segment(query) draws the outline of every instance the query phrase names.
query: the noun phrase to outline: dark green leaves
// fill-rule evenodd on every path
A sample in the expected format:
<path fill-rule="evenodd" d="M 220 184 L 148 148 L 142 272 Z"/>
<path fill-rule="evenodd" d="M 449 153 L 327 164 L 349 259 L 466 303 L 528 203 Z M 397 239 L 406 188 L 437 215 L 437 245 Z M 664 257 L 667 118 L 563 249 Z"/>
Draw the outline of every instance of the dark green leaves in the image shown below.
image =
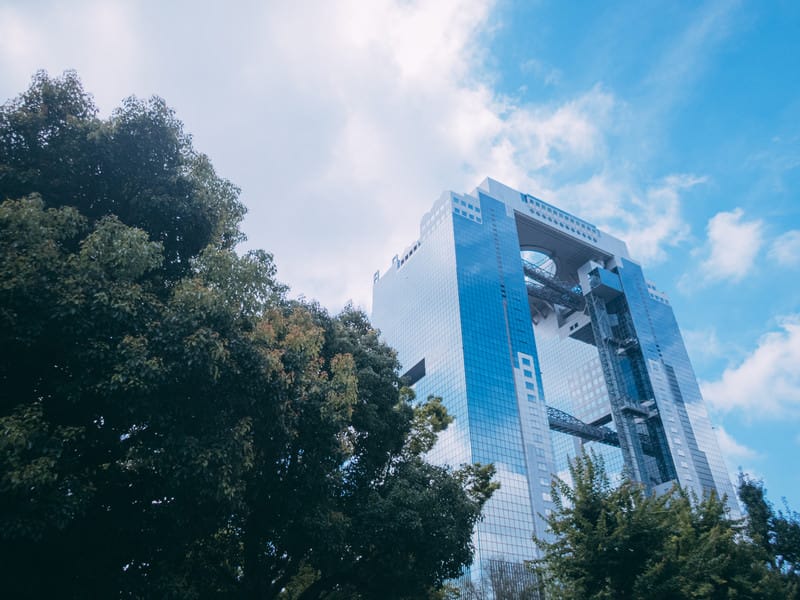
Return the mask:
<path fill-rule="evenodd" d="M 625 598 L 637 599 L 788 598 L 790 591 L 776 572 L 768 569 L 756 547 L 741 536 L 741 525 L 727 518 L 723 501 L 713 496 L 699 500 L 676 488 L 670 493 L 659 496 L 648 494 L 642 486 L 626 480 L 617 486 L 610 485 L 601 461 L 593 456 L 584 455 L 576 458 L 570 469 L 573 487 L 557 479 L 553 491 L 557 509 L 547 521 L 556 538 L 553 542 L 541 542 L 545 557 L 538 562 L 552 596 L 560 598 L 600 599 Z"/>
<path fill-rule="evenodd" d="M 775 571 L 783 576 L 792 590 L 792 595 L 787 597 L 800 598 L 800 514 L 786 506 L 784 511 L 776 510 L 766 497 L 766 491 L 762 482 L 754 480 L 740 473 L 738 490 L 739 496 L 747 512 L 745 531 L 750 541 L 761 551 L 762 559 Z"/>
<path fill-rule="evenodd" d="M 427 464 L 422 457 L 450 421 L 438 399 L 412 407 L 412 395 L 401 387 L 396 354 L 382 342 L 364 314 L 350 307 L 334 318 L 317 305 L 287 300 L 270 255 L 260 250 L 240 256 L 233 251 L 243 213 L 236 187 L 216 176 L 208 158 L 196 152 L 177 118 L 161 99 L 130 100 L 103 121 L 73 72 L 53 79 L 39 72 L 27 93 L 0 108 L 0 409 L 0 568 L 3 597 L 91 597 L 196 598 L 205 597 L 418 598 L 457 574 L 471 559 L 470 533 L 494 487 L 491 467 L 468 466 L 456 471 Z"/>
<path fill-rule="evenodd" d="M 38 72 L 28 92 L 0 108 L 0 199 L 17 199 L 33 193 L 39 194 L 47 207 L 73 206 L 91 222 L 113 214 L 123 223 L 144 230 L 151 240 L 163 244 L 165 274 L 170 279 L 186 274 L 192 260 L 209 245 L 229 250 L 243 238 L 238 226 L 245 212 L 236 187 L 216 175 L 208 158 L 195 151 L 179 120 L 162 99 L 155 97 L 147 101 L 129 97 L 107 120 L 98 119 L 96 108 L 73 71 L 60 78 L 49 78 L 45 72 Z"/>

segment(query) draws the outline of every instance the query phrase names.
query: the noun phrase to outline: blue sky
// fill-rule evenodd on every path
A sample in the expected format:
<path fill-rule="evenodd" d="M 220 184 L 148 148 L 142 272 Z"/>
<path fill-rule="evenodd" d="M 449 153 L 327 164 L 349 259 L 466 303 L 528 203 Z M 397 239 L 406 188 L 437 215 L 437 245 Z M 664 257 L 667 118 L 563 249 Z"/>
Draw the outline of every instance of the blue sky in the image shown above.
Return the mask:
<path fill-rule="evenodd" d="M 23 92 L 35 70 L 77 69 L 105 115 L 128 94 L 164 96 L 221 174 L 240 185 L 249 213 L 244 225 L 251 246 L 273 251 L 282 280 L 335 311 L 349 299 L 369 309 L 372 274 L 417 236 L 419 219 L 443 190 L 469 191 L 487 175 L 569 210 L 626 240 L 647 273 L 670 296 L 732 470 L 740 466 L 765 480 L 771 499 L 800 504 L 800 335 L 800 2 L 579 2 L 487 0 L 288 2 L 126 2 L 78 0 L 69 3 L 0 0 L 0 99 Z"/>

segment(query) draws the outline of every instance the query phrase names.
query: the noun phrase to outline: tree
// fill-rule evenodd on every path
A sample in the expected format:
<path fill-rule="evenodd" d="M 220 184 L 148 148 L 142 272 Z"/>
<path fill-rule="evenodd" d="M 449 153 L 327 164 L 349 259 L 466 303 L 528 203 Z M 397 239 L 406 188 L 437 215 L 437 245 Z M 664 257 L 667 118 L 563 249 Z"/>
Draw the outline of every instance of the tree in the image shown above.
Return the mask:
<path fill-rule="evenodd" d="M 6 597 L 135 597 L 200 598 L 208 596 L 321 598 L 422 597 L 471 561 L 471 531 L 494 487 L 491 468 L 472 464 L 456 471 L 427 464 L 422 458 L 450 419 L 437 399 L 418 402 L 401 385 L 396 357 L 361 313 L 351 308 L 334 317 L 315 304 L 287 300 L 270 255 L 259 250 L 239 257 L 233 250 L 244 211 L 234 186 L 216 176 L 207 158 L 196 152 L 178 120 L 160 99 L 129 101 L 103 121 L 73 72 L 53 79 L 39 72 L 26 93 L 0 108 L 0 404 L 0 571 Z"/>
<path fill-rule="evenodd" d="M 539 540 L 545 555 L 537 565 L 547 581 L 550 597 L 595 599 L 628 598 L 636 599 L 743 598 L 786 598 L 787 589 L 783 582 L 760 561 L 757 550 L 740 535 L 740 524 L 727 518 L 724 502 L 714 495 L 698 500 L 679 488 L 661 496 L 649 495 L 641 485 L 627 480 L 615 487 L 610 484 L 601 460 L 594 456 L 584 455 L 576 458 L 570 469 L 573 486 L 557 479 L 552 487 L 556 511 L 547 519 L 555 541 Z"/>
<path fill-rule="evenodd" d="M 282 468 L 265 478 L 262 472 L 248 482 L 250 521 L 245 528 L 253 534 L 260 532 L 254 547 L 260 554 L 243 558 L 260 564 L 248 588 L 256 595 L 273 596 L 285 587 L 295 588 L 298 576 L 310 584 L 295 593 L 297 598 L 342 597 L 417 598 L 439 586 L 445 579 L 456 576 L 471 559 L 470 535 L 483 505 L 496 487 L 491 481 L 493 468 L 469 465 L 453 473 L 447 469 L 430 465 L 422 459 L 449 420 L 439 399 L 429 399 L 412 410 L 410 390 L 401 388 L 395 354 L 378 340 L 378 335 L 363 314 L 350 308 L 332 320 L 317 306 L 310 306 L 303 313 L 319 326 L 321 359 L 335 369 L 337 361 L 346 360 L 349 366 L 339 382 L 350 392 L 294 401 L 288 393 L 290 442 L 277 450 Z M 269 335 L 282 334 L 281 318 L 275 314 L 269 320 Z M 266 455 L 257 464 L 275 461 L 276 450 L 265 444 Z M 275 513 L 267 521 L 260 507 L 268 505 Z M 276 499 L 275 489 L 289 488 L 290 493 Z"/>
<path fill-rule="evenodd" d="M 754 480 L 740 472 L 738 490 L 739 497 L 746 510 L 747 515 L 745 531 L 750 540 L 762 551 L 763 559 L 773 571 L 780 574 L 786 581 L 791 593 L 787 597 L 800 598 L 800 515 L 785 505 L 785 512 L 780 510 L 776 511 L 767 498 L 763 482 Z"/>
<path fill-rule="evenodd" d="M 62 78 L 50 79 L 45 72 L 37 72 L 27 92 L 3 106 L 0 112 L 0 169 L 3 198 L 18 199 L 33 193 L 39 194 L 46 208 L 75 207 L 91 224 L 112 213 L 123 223 L 147 231 L 150 240 L 162 243 L 164 263 L 157 274 L 171 279 L 187 273 L 193 259 L 209 244 L 230 250 L 243 236 L 237 227 L 246 210 L 238 200 L 238 189 L 229 182 L 216 176 L 208 157 L 195 151 L 180 122 L 162 99 L 155 97 L 146 102 L 130 97 L 105 121 L 98 119 L 96 107 L 74 72 L 66 72 Z"/>

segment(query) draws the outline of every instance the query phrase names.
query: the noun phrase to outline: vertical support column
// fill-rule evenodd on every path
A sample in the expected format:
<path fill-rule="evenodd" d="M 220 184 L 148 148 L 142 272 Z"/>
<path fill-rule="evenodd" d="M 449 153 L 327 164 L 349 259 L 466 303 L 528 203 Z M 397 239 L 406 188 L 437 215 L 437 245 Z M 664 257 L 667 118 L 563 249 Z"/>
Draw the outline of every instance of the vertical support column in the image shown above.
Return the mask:
<path fill-rule="evenodd" d="M 620 446 L 626 466 L 630 471 L 630 476 L 635 480 L 643 483 L 650 489 L 650 480 L 646 477 L 647 471 L 641 441 L 635 420 L 638 410 L 624 389 L 623 380 L 616 355 L 617 347 L 604 301 L 593 292 L 587 293 L 587 305 L 602 368 L 608 391 L 612 414 L 619 437 Z"/>

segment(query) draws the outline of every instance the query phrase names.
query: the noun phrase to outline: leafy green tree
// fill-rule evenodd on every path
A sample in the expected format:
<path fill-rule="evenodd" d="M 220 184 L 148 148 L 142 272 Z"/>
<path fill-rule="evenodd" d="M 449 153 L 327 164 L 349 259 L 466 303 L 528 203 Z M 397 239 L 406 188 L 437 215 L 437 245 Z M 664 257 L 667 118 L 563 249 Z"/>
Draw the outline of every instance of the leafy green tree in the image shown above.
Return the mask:
<path fill-rule="evenodd" d="M 780 574 L 786 581 L 791 591 L 787 597 L 800 598 L 800 515 L 786 506 L 784 511 L 776 511 L 767 498 L 763 482 L 754 480 L 740 472 L 739 476 L 738 495 L 747 512 L 746 525 L 745 530 L 749 539 L 762 551 L 764 559 L 772 570 Z"/>
<path fill-rule="evenodd" d="M 422 458 L 450 419 L 436 398 L 418 404 L 401 384 L 396 356 L 360 312 L 350 308 L 333 318 L 317 305 L 287 300 L 270 255 L 259 250 L 239 257 L 233 250 L 244 211 L 234 186 L 218 177 L 162 100 L 130 100 L 103 121 L 74 73 L 53 79 L 38 72 L 28 92 L 0 108 L 0 386 L 0 565 L 4 597 L 83 597 L 420 598 L 432 592 L 471 561 L 470 533 L 494 487 L 491 468 L 473 464 L 454 471 L 427 464 Z"/>
<path fill-rule="evenodd" d="M 162 243 L 164 262 L 157 274 L 171 278 L 187 273 L 194 258 L 208 245 L 229 249 L 243 238 L 238 225 L 246 210 L 238 200 L 238 189 L 229 182 L 216 176 L 208 158 L 193 149 L 190 136 L 185 133 L 180 122 L 162 99 L 155 97 L 146 102 L 131 97 L 106 120 L 98 120 L 96 107 L 74 72 L 66 72 L 62 78 L 50 79 L 45 72 L 37 72 L 27 93 L 5 104 L 0 112 L 0 193 L 3 198 L 18 199 L 37 192 L 47 208 L 72 206 L 91 223 L 111 214 L 127 225 L 145 230 L 151 240 Z"/>
<path fill-rule="evenodd" d="M 161 243 L 150 241 L 144 231 L 123 225 L 114 215 L 97 220 L 93 226 L 73 208 L 46 209 L 38 197 L 4 202 L 0 208 L 0 378 L 4 390 L 0 418 L 3 435 L 0 444 L 3 567 L 21 587 L 17 595 L 47 596 L 53 584 L 61 595 L 70 595 L 70 585 L 104 596 L 117 587 L 151 589 L 162 576 L 168 577 L 174 563 L 181 563 L 196 540 L 216 532 L 220 511 L 227 512 L 247 463 L 237 457 L 247 449 L 248 405 L 263 402 L 270 375 L 251 338 L 255 322 L 230 305 L 222 292 L 203 284 L 201 275 L 171 281 L 171 291 L 163 300 L 164 279 L 151 276 L 165 263 Z M 234 260 L 271 277 L 263 256 L 254 255 Z"/>
<path fill-rule="evenodd" d="M 547 520 L 555 541 L 539 541 L 545 555 L 537 565 L 547 582 L 549 597 L 569 599 L 659 599 L 786 598 L 787 588 L 777 575 L 765 567 L 756 548 L 740 535 L 740 524 L 727 518 L 723 502 L 714 495 L 699 501 L 677 487 L 671 493 L 658 496 L 648 494 L 642 486 L 627 480 L 615 487 L 610 484 L 601 460 L 594 456 L 584 455 L 576 458 L 571 466 L 572 486 L 558 479 L 552 487 L 556 509 Z"/>

